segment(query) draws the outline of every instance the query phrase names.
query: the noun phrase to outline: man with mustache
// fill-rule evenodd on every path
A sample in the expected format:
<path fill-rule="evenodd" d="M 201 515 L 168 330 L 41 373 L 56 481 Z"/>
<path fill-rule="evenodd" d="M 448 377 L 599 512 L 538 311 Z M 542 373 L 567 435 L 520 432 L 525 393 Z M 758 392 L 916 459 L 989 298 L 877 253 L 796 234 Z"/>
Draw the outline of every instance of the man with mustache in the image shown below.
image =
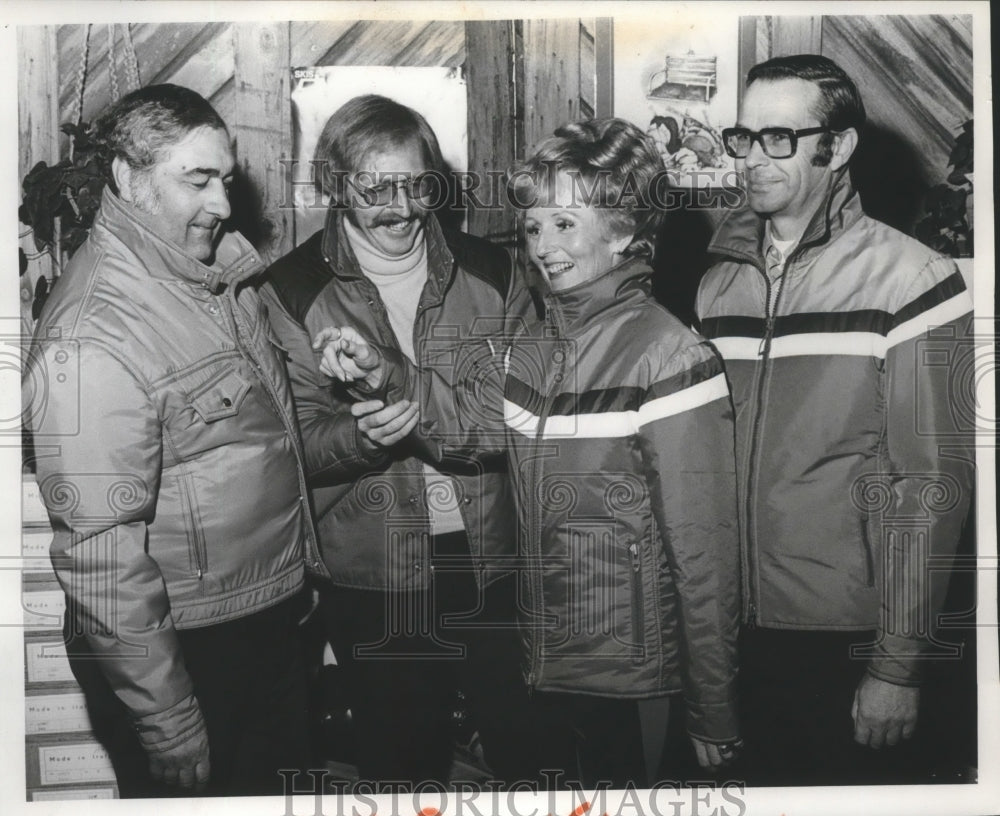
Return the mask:
<path fill-rule="evenodd" d="M 738 126 L 722 131 L 726 148 L 744 175 L 748 206 L 726 215 L 709 246 L 717 261 L 700 284 L 697 306 L 702 330 L 725 358 L 737 414 L 737 461 L 742 519 L 744 623 L 740 670 L 746 747 L 743 772 L 750 785 L 911 782 L 922 760 L 909 740 L 917 726 L 921 678 L 930 658 L 944 654 L 933 633 L 947 584 L 947 571 L 969 509 L 974 473 L 969 427 L 953 409 L 950 386 L 970 349 L 972 301 L 954 262 L 864 213 L 847 169 L 866 120 L 858 88 L 838 65 L 819 55 L 774 58 L 750 69 Z"/>
<path fill-rule="evenodd" d="M 123 97 L 95 126 L 108 168 L 108 183 L 90 235 L 58 280 L 39 318 L 24 374 L 25 422 L 32 432 L 38 482 L 54 529 L 52 561 L 67 598 L 66 633 L 71 665 L 85 693 L 95 733 L 110 753 L 122 798 L 203 791 L 218 795 L 284 793 L 282 771 L 304 768 L 308 759 L 305 681 L 296 634 L 305 569 L 322 570 L 307 504 L 303 461 L 284 361 L 271 342 L 263 306 L 250 280 L 263 269 L 258 253 L 239 233 L 224 231 L 235 162 L 226 125 L 205 98 L 184 87 L 154 84 Z"/>
<path fill-rule="evenodd" d="M 309 470 L 321 550 L 333 579 L 321 587 L 321 605 L 334 651 L 347 679 L 360 778 L 414 784 L 424 781 L 447 782 L 451 768 L 456 688 L 465 693 L 481 737 L 487 763 L 498 779 L 535 778 L 537 770 L 526 692 L 519 674 L 519 645 L 514 625 L 515 510 L 503 460 L 455 461 L 440 470 L 421 459 L 406 437 L 417 423 L 417 406 L 406 400 L 357 402 L 322 374 L 310 339 L 329 326 L 353 326 L 388 350 L 424 364 L 450 366 L 469 337 L 504 333 L 506 325 L 532 303 L 505 251 L 485 241 L 443 226 L 432 208 L 443 205 L 443 161 L 434 131 L 419 113 L 388 98 L 369 94 L 349 100 L 325 123 L 316 152 L 331 199 L 325 227 L 268 269 L 273 327 L 289 356 L 289 368 Z"/>

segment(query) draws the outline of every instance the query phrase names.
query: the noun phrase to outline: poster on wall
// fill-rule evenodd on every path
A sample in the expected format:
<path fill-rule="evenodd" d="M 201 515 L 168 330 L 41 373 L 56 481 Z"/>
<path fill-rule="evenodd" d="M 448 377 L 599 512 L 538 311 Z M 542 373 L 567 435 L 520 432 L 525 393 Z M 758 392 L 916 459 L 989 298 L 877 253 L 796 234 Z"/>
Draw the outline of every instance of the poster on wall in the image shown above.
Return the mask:
<path fill-rule="evenodd" d="M 616 20 L 614 31 L 615 74 L 614 87 L 614 115 L 631 121 L 651 135 L 675 184 L 686 187 L 732 185 L 737 182 L 732 160 L 723 149 L 721 130 L 736 123 L 739 88 L 738 65 L 738 16 L 694 14 L 683 9 L 659 15 L 655 20 Z"/>
<path fill-rule="evenodd" d="M 448 170 L 465 171 L 468 165 L 466 101 L 466 84 L 460 69 L 435 67 L 343 66 L 306 67 L 291 70 L 291 98 L 293 110 L 293 144 L 295 167 L 294 219 L 296 243 L 300 243 L 323 227 L 328 198 L 309 185 L 313 172 L 312 162 L 320 133 L 328 119 L 343 104 L 354 97 L 365 94 L 380 94 L 415 109 L 425 117 L 436 135 Z"/>

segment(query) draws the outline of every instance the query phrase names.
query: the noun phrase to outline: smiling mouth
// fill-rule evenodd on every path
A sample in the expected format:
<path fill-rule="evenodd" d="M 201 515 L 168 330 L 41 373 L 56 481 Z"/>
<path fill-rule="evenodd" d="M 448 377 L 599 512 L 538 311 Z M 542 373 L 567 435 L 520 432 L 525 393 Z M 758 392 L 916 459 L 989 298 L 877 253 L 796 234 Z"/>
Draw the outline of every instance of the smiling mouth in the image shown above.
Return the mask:
<path fill-rule="evenodd" d="M 560 275 L 573 268 L 574 264 L 567 262 L 560 262 L 558 263 L 548 264 L 544 267 L 547 274 L 551 277 Z"/>
<path fill-rule="evenodd" d="M 410 228 L 414 221 L 404 220 L 400 221 L 384 222 L 378 225 L 390 232 L 400 234 L 405 233 Z"/>

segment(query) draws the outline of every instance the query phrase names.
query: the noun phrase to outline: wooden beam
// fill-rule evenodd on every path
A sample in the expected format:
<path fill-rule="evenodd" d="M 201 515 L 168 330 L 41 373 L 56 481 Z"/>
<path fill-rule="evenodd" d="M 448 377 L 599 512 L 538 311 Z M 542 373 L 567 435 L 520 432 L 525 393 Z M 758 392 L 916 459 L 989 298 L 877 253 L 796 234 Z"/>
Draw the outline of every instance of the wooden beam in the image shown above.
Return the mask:
<path fill-rule="evenodd" d="M 578 19 L 556 20 L 527 20 L 523 21 L 524 65 L 525 134 L 526 150 L 530 152 L 539 141 L 552 133 L 559 126 L 580 118 L 580 27 Z"/>
<path fill-rule="evenodd" d="M 747 74 L 752 67 L 758 62 L 758 50 L 757 45 L 758 25 L 766 27 L 766 19 L 759 17 L 740 17 L 738 32 L 738 63 L 737 68 L 738 72 L 737 83 L 739 88 L 738 93 L 738 115 L 741 111 L 743 91 Z"/>
<path fill-rule="evenodd" d="M 613 18 L 597 18 L 595 22 L 595 117 L 600 118 L 612 117 L 614 108 L 614 48 Z"/>
<path fill-rule="evenodd" d="M 465 29 L 469 170 L 483 180 L 481 187 L 487 207 L 468 207 L 468 231 L 506 245 L 513 245 L 516 239 L 514 212 L 504 205 L 500 175 L 517 157 L 518 136 L 517 105 L 516 94 L 522 90 L 514 81 L 513 68 L 515 57 L 514 24 L 509 21 L 466 21 Z"/>
<path fill-rule="evenodd" d="M 774 22 L 774 33 L 771 56 L 785 56 L 799 54 L 820 54 L 822 49 L 822 25 L 823 17 L 819 15 L 810 16 L 776 16 L 772 18 Z"/>
<path fill-rule="evenodd" d="M 284 165 L 280 162 L 291 158 L 289 75 L 289 22 L 261 24 L 235 24 L 233 28 L 235 63 L 234 111 L 231 125 L 236 144 L 238 162 L 243 174 L 232 194 L 235 224 L 255 245 L 265 261 L 272 261 L 291 250 L 294 244 L 292 211 L 278 207 L 284 196 Z"/>

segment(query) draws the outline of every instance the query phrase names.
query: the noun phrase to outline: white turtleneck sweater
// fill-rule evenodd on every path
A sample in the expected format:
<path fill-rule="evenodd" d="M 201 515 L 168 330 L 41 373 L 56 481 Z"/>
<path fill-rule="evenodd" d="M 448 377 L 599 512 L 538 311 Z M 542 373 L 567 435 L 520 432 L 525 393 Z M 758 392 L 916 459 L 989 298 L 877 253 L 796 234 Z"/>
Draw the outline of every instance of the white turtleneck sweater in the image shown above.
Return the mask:
<path fill-rule="evenodd" d="M 344 222 L 345 232 L 363 274 L 377 287 L 387 312 L 388 319 L 403 353 L 415 364 L 414 339 L 414 324 L 421 295 L 428 276 L 426 241 L 422 227 L 410 252 L 401 256 L 390 256 L 375 247 L 361 231 L 345 218 Z M 452 478 L 440 473 L 425 462 L 426 496 L 431 524 L 431 532 L 435 535 L 464 530 L 464 523 L 458 507 L 456 485 Z"/>

